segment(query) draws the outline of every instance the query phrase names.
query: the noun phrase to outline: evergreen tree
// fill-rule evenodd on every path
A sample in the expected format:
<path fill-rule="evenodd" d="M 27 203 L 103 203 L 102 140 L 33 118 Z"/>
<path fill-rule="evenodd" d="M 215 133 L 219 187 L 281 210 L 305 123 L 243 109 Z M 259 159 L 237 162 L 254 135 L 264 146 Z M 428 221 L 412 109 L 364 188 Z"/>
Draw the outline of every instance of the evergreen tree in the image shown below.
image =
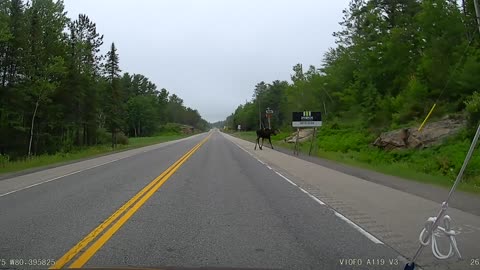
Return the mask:
<path fill-rule="evenodd" d="M 106 92 L 105 108 L 106 120 L 111 133 L 111 140 L 112 148 L 116 148 L 117 141 L 116 143 L 117 133 L 123 125 L 123 107 L 121 91 L 119 78 L 120 76 L 119 58 L 117 52 L 117 50 L 113 42 L 109 51 L 106 56 L 105 68 L 104 72 L 108 84 Z"/>

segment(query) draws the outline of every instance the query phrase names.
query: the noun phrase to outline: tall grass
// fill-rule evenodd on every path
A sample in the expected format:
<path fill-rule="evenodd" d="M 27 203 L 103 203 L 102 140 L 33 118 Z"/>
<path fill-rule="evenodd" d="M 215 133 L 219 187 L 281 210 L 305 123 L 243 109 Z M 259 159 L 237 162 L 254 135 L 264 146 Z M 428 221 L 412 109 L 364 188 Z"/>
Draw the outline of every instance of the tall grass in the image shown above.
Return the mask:
<path fill-rule="evenodd" d="M 320 157 L 342 163 L 408 179 L 448 187 L 452 185 L 464 159 L 470 145 L 470 140 L 465 131 L 446 140 L 443 144 L 424 149 L 385 151 L 371 145 L 376 137 L 366 131 L 349 128 L 342 129 L 326 127 L 322 127 L 319 132 L 316 143 L 318 148 L 313 154 Z M 462 190 L 476 193 L 480 193 L 480 153 L 476 152 L 473 156 L 465 173 L 464 178 L 459 187 Z M 293 145 L 283 141 L 289 134 L 283 133 L 271 138 L 280 146 L 293 149 Z M 242 132 L 235 135 L 247 140 L 254 141 L 256 137 L 254 132 Z M 310 142 L 305 142 L 300 145 L 301 152 L 308 153 Z"/>

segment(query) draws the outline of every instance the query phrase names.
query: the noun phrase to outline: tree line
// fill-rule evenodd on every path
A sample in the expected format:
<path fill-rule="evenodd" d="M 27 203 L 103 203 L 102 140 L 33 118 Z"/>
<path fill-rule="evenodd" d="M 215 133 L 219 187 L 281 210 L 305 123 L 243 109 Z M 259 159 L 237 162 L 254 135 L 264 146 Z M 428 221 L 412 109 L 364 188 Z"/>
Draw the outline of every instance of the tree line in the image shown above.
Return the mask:
<path fill-rule="evenodd" d="M 443 0 L 352 0 L 349 5 L 343 12 L 342 29 L 334 34 L 337 46 L 329 49 L 324 55 L 320 69 L 312 66 L 305 70 L 301 64 L 294 65 L 290 82 L 277 80 L 270 83 L 260 82 L 255 87 L 252 99 L 241 105 L 222 123 L 233 129 L 240 125 L 245 129 L 252 130 L 260 128 L 259 115 L 265 121 L 265 108 L 270 107 L 275 113 L 272 122 L 276 127 L 286 127 L 291 125 L 291 111 L 321 111 L 324 119 L 331 123 L 338 123 L 363 130 L 367 129 L 375 132 L 421 122 L 432 106 L 437 103 L 433 117 L 440 117 L 449 114 L 466 114 L 472 127 L 480 120 L 480 96 L 477 92 L 480 85 L 478 78 L 480 71 L 480 42 L 473 0 L 465 0 L 459 5 L 457 1 Z"/>
<path fill-rule="evenodd" d="M 158 90 L 156 85 L 143 75 L 137 74 L 122 73 L 120 66 L 120 57 L 113 42 L 106 56 L 100 53 L 100 49 L 103 44 L 103 35 L 97 32 L 96 25 L 87 15 L 81 14 L 75 19 L 67 18 L 63 1 L 43 0 L 2 0 L 0 4 L 0 154 L 8 155 L 12 157 L 66 151 L 73 148 L 110 142 L 115 148 L 117 135 L 140 136 L 149 136 L 159 131 L 164 124 L 172 122 L 190 125 L 198 129 L 206 129 L 208 124 L 197 111 L 184 105 L 181 98 L 165 89 Z"/>

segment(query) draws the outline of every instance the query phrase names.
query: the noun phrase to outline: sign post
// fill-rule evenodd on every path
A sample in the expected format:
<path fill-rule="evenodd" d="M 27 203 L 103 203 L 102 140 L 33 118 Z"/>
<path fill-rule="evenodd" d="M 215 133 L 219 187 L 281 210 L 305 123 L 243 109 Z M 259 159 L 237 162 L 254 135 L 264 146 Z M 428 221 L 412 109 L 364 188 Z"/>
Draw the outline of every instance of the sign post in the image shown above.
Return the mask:
<path fill-rule="evenodd" d="M 316 128 L 315 126 L 313 131 L 311 143 L 309 150 L 309 155 L 310 157 L 313 147 L 314 143 L 315 143 L 316 132 Z"/>
<path fill-rule="evenodd" d="M 300 131 L 300 128 L 297 128 L 297 132 L 295 141 L 294 150 L 294 155 L 297 155 L 298 157 L 299 151 L 299 147 L 298 143 Z"/>
<path fill-rule="evenodd" d="M 322 121 L 321 112 L 303 111 L 305 112 L 292 112 L 292 127 L 297 127 L 297 134 L 295 142 L 294 151 L 294 155 L 299 155 L 299 147 L 298 143 L 300 131 L 301 128 L 313 127 L 314 129 L 312 136 L 311 145 L 310 144 L 309 154 L 310 156 L 312 151 L 315 140 L 316 132 L 317 127 L 322 127 Z"/>
<path fill-rule="evenodd" d="M 271 110 L 268 106 L 266 110 L 266 115 L 268 122 L 268 127 L 271 131 L 271 119 L 270 121 L 272 114 L 273 116 L 273 110 Z"/>

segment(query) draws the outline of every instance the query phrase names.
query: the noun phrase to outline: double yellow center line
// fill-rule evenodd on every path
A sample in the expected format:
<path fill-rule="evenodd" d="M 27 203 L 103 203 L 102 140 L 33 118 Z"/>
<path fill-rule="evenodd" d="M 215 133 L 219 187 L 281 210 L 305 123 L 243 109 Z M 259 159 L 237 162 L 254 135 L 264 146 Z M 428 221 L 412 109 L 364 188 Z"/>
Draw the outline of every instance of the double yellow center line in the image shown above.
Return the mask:
<path fill-rule="evenodd" d="M 151 182 L 114 213 L 98 226 L 60 258 L 50 269 L 58 269 L 63 267 L 73 259 L 77 258 L 68 268 L 80 268 L 107 242 L 128 220 L 184 163 L 208 140 L 211 135 L 210 134 L 173 164 L 160 175 Z M 93 240 L 97 240 L 85 250 L 84 250 Z M 102 234 L 105 230 L 107 231 Z"/>

